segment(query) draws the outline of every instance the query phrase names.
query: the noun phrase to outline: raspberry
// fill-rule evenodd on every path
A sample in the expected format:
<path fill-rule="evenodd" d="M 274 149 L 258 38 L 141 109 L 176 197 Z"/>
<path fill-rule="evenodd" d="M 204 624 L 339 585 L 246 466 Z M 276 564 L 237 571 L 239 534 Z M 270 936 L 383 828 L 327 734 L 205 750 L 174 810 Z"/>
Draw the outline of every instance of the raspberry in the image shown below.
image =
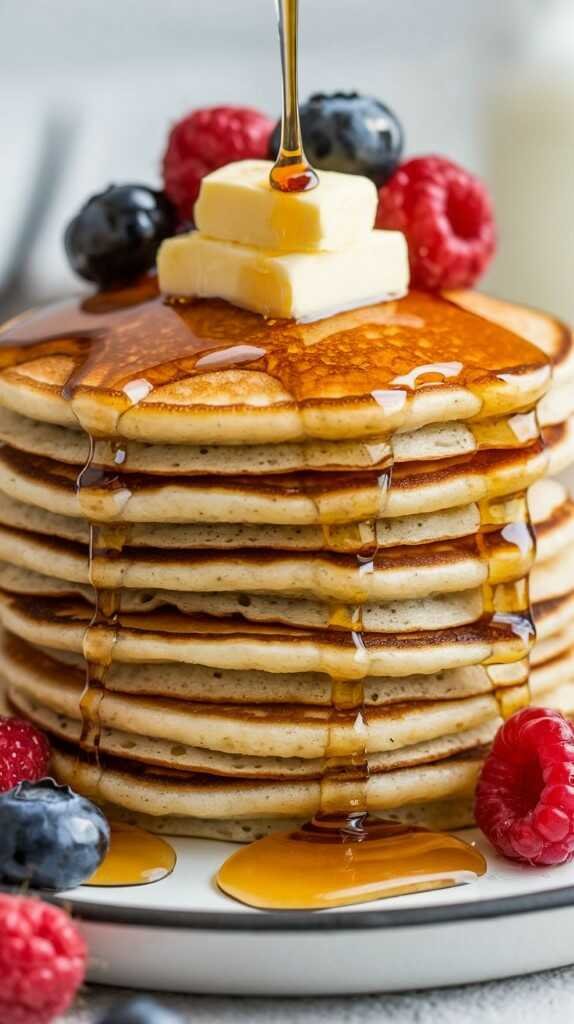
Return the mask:
<path fill-rule="evenodd" d="M 29 722 L 12 717 L 0 716 L 0 792 L 6 792 L 22 781 L 36 781 L 47 775 L 50 756 L 50 749 L 46 737 Z"/>
<path fill-rule="evenodd" d="M 38 900 L 0 894 L 0 1020 L 6 1024 L 48 1024 L 67 1010 L 84 978 L 87 956 L 85 943 L 69 917 L 64 911 Z"/>
<path fill-rule="evenodd" d="M 545 708 L 528 708 L 514 714 L 500 729 L 495 739 L 492 750 L 483 767 L 476 792 L 475 813 L 477 823 L 495 848 L 506 857 L 536 865 L 551 865 L 563 863 L 574 855 L 574 730 L 568 721 L 556 711 Z"/>
<path fill-rule="evenodd" d="M 205 175 L 226 164 L 246 159 L 266 158 L 270 136 L 274 126 L 273 122 L 263 114 L 253 109 L 241 107 L 223 106 L 196 110 L 175 124 L 170 133 L 168 144 L 163 160 L 164 189 L 183 220 L 192 220 L 194 204 L 198 196 L 201 180 Z"/>
<path fill-rule="evenodd" d="M 461 167 L 443 157 L 431 156 L 413 159 L 401 165 L 379 192 L 379 205 L 376 227 L 402 231 L 408 241 L 412 285 L 429 289 L 470 287 L 485 270 L 495 251 L 496 241 L 494 217 L 489 195 L 481 181 Z"/>

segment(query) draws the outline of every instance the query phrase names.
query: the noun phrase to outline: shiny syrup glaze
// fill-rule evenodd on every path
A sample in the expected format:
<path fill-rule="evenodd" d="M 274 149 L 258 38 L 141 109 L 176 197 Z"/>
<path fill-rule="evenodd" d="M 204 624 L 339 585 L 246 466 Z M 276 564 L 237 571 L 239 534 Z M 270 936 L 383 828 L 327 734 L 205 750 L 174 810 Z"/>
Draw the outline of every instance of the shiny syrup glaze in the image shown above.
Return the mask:
<path fill-rule="evenodd" d="M 166 840 L 137 827 L 115 822 L 111 824 L 111 837 L 109 850 L 103 862 L 95 873 L 85 884 L 91 887 L 116 887 L 144 885 L 159 881 L 172 873 L 176 863 L 176 856 L 172 846 Z"/>
<path fill-rule="evenodd" d="M 486 864 L 479 851 L 454 836 L 411 826 L 404 826 L 348 812 L 343 815 L 321 815 L 295 833 L 278 833 L 241 849 L 230 857 L 218 872 L 219 887 L 240 901 L 264 909 L 324 909 L 410 893 L 429 891 L 473 881 L 485 872 Z"/>
<path fill-rule="evenodd" d="M 300 324 L 293 321 L 270 321 L 217 300 L 170 304 L 158 294 L 156 278 L 148 277 L 129 289 L 100 293 L 82 301 L 60 303 L 16 318 L 0 330 L 0 369 L 24 363 L 42 355 L 69 356 L 69 373 L 60 392 L 71 403 L 79 394 L 90 393 L 115 410 L 117 429 L 108 436 L 121 437 L 121 415 L 134 406 L 141 405 L 155 389 L 192 377 L 227 369 L 261 371 L 278 380 L 293 402 L 304 409 L 308 403 L 359 398 L 377 408 L 392 430 L 403 424 L 410 399 L 419 391 L 434 385 L 465 388 L 478 396 L 482 416 L 497 415 L 501 393 L 516 388 L 525 372 L 539 372 L 542 389 L 549 377 L 541 350 L 507 330 L 462 309 L 440 296 L 414 291 L 402 299 L 338 315 L 316 323 Z M 190 415 L 190 409 L 183 406 L 179 415 Z"/>
<path fill-rule="evenodd" d="M 170 306 L 158 297 L 155 282 L 148 278 L 130 291 L 106 293 L 17 320 L 0 335 L 0 365 L 12 366 L 47 353 L 70 356 L 70 373 L 60 392 L 73 406 L 79 393 L 88 391 L 114 409 L 118 434 L 123 414 L 145 399 L 159 386 L 222 368 L 264 371 L 278 380 L 301 408 L 310 401 L 335 399 L 341 395 L 365 396 L 388 414 L 389 425 L 399 422 L 412 395 L 419 389 L 442 383 L 463 385 L 480 398 L 483 414 L 488 413 L 491 390 L 503 382 L 507 367 L 545 370 L 540 352 L 507 331 L 463 311 L 439 297 L 414 293 L 400 301 L 313 325 L 271 323 L 217 302 Z M 237 854 L 223 867 L 218 880 L 224 891 L 257 906 L 325 906 L 455 884 L 482 873 L 485 863 L 475 851 L 458 840 L 383 823 L 366 815 L 368 769 L 365 746 L 364 679 L 368 669 L 368 650 L 378 638 L 363 634 L 362 605 L 358 602 L 330 608 L 330 627 L 322 641 L 340 643 L 343 629 L 354 652 L 352 678 L 332 678 L 332 711 L 320 810 L 313 822 L 292 836 L 278 835 L 255 844 Z M 102 503 L 112 494 L 128 503 L 132 487 L 125 443 L 116 435 L 110 439 L 115 446 L 115 470 L 102 469 L 90 458 L 76 481 L 80 506 L 91 524 L 90 579 L 97 592 L 96 610 L 85 632 L 84 651 L 88 667 L 83 703 L 82 749 L 98 759 L 99 707 L 105 691 L 105 677 L 121 625 L 145 628 L 146 617 L 121 615 L 121 572 L 115 589 L 103 588 L 111 561 L 118 561 L 129 542 L 129 525 L 103 522 Z M 522 556 L 532 543 L 523 490 L 510 502 L 494 498 L 482 503 L 483 532 L 476 541 L 489 569 L 484 589 L 485 620 L 474 629 L 514 636 L 516 642 L 508 659 L 519 662 L 526 657 L 534 635 L 525 580 L 506 582 L 508 549 L 514 545 Z M 338 534 L 360 530 L 363 540 L 357 563 L 359 577 L 367 576 L 387 553 L 378 550 L 374 517 L 359 523 L 336 523 Z M 295 474 L 291 485 L 311 495 L 323 526 L 324 546 L 328 551 L 333 524 L 326 522 L 318 496 L 328 483 L 325 475 Z M 524 685 L 497 690 L 504 712 L 528 699 Z M 391 481 L 391 465 L 376 472 L 377 514 L 381 515 Z M 503 545 L 492 545 L 489 532 L 508 527 L 499 517 L 511 508 L 513 527 Z M 169 612 L 154 622 L 169 632 L 185 629 L 186 618 Z M 489 428 L 488 445 L 504 448 L 510 438 L 505 420 L 498 431 Z M 357 474 L 340 474 L 348 486 L 357 486 Z M 415 471 L 432 475 L 438 471 L 430 464 Z M 259 629 L 268 636 L 286 631 Z M 496 684 L 496 661 L 489 669 Z M 297 875 L 285 870 L 298 863 Z M 440 364 L 431 358 L 440 351 Z"/>
<path fill-rule="evenodd" d="M 298 96 L 298 0 L 277 0 L 277 5 L 282 69 L 283 95 L 282 126 L 280 148 L 276 161 L 270 173 L 270 184 L 274 189 L 284 192 L 296 193 L 313 190 L 319 183 L 318 176 L 306 159 L 303 149 L 300 122 Z"/>

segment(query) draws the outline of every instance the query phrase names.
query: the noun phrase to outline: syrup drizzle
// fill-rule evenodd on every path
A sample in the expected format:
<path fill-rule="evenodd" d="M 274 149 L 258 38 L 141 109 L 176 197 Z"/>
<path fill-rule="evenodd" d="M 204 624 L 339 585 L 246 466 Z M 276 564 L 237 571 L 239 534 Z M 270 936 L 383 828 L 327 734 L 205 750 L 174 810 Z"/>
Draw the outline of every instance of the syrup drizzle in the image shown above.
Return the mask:
<path fill-rule="evenodd" d="M 105 676 L 111 665 L 117 637 L 121 600 L 121 590 L 124 570 L 121 558 L 130 527 L 121 523 L 99 523 L 106 510 L 106 500 L 122 493 L 125 499 L 127 489 L 117 475 L 101 468 L 94 461 L 95 439 L 90 436 L 88 458 L 76 481 L 76 491 L 82 513 L 89 523 L 89 581 L 95 592 L 94 612 L 83 637 L 83 653 L 86 666 L 86 682 L 80 705 L 82 720 L 80 747 L 84 752 L 93 752 L 98 758 L 101 727 L 99 712 L 105 693 Z M 125 448 L 113 441 L 116 462 L 120 467 L 125 461 Z M 113 571 L 115 566 L 121 567 L 119 573 Z"/>
<path fill-rule="evenodd" d="M 504 499 L 494 498 L 485 499 L 480 506 L 481 526 L 476 538 L 478 551 L 489 569 L 483 588 L 483 617 L 487 617 L 493 624 L 509 625 L 518 639 L 522 649 L 513 660 L 526 666 L 523 679 L 518 672 L 514 685 L 499 686 L 500 679 L 508 675 L 506 662 L 493 658 L 485 667 L 496 697 L 501 717 L 505 719 L 530 703 L 530 691 L 528 683 L 528 658 L 536 637 L 529 596 L 529 574 L 536 556 L 536 539 L 529 515 L 526 489 Z M 493 534 L 498 542 L 495 547 L 492 543 Z"/>
<path fill-rule="evenodd" d="M 276 0 L 281 54 L 283 91 L 282 126 L 280 148 L 277 159 L 270 173 L 270 185 L 278 191 L 297 193 L 314 189 L 319 183 L 318 176 L 309 164 L 305 156 L 302 143 L 298 96 L 298 0 Z"/>
<path fill-rule="evenodd" d="M 120 598 L 129 532 L 122 522 L 136 484 L 129 472 L 128 450 L 121 438 L 125 418 L 161 386 L 218 369 L 266 370 L 292 395 L 308 437 L 314 436 L 314 402 L 347 394 L 370 397 L 375 417 L 365 435 L 384 440 L 402 423 L 413 394 L 428 386 L 461 384 L 476 395 L 483 416 L 496 414 L 506 386 L 519 387 L 522 372 L 507 374 L 507 367 L 519 366 L 536 373 L 539 389 L 545 386 L 548 371 L 538 350 L 510 333 L 437 297 L 413 294 L 400 302 L 336 317 L 319 325 L 271 324 L 218 302 L 169 307 L 158 298 L 155 283 L 146 279 L 132 290 L 95 296 L 84 303 L 17 320 L 0 334 L 0 364 L 11 367 L 40 355 L 65 356 L 67 369 L 60 389 L 91 439 L 90 456 L 77 482 L 79 504 L 90 523 L 90 579 L 97 592 L 96 611 L 86 630 L 87 683 L 82 701 L 84 750 L 98 758 L 99 708 L 122 619 Z M 332 709 L 319 814 L 297 833 L 272 837 L 238 852 L 223 868 L 218 879 L 223 890 L 256 906 L 320 907 L 457 884 L 483 872 L 481 855 L 456 839 L 382 822 L 367 815 L 369 778 L 365 738 L 364 681 L 369 671 L 371 641 L 363 630 L 363 594 L 359 586 L 355 604 L 330 607 L 330 633 L 347 630 L 354 653 L 350 672 L 332 679 Z M 503 659 L 495 648 L 486 664 L 503 709 L 527 696 L 523 685 L 525 661 L 533 635 L 524 576 L 513 580 L 508 570 L 509 548 L 524 549 L 530 542 L 524 490 L 511 500 L 496 498 L 496 471 L 491 498 L 481 506 L 482 529 L 477 541 L 488 569 L 484 592 L 484 632 L 515 637 L 516 644 Z M 311 495 L 328 550 L 335 538 L 349 548 L 360 537 L 359 575 L 367 577 L 379 560 L 393 557 L 378 546 L 376 520 L 384 508 L 392 466 L 371 474 L 376 486 L 360 522 L 333 521 L 323 498 L 329 487 L 327 474 L 293 474 L 294 486 Z M 94 464 L 94 439 L 115 439 L 115 470 Z M 509 445 L 508 423 L 502 418 L 498 435 L 489 424 L 488 447 L 505 449 Z M 300 878 L 315 878 L 325 850 L 330 867 L 313 894 Z M 495 530 L 508 530 L 503 556 L 491 542 Z M 523 433 L 525 466 L 532 443 L 532 421 Z M 515 663 L 517 686 L 499 685 Z M 178 630 L 183 617 L 165 616 L 165 629 Z M 539 393 L 529 391 L 522 414 L 527 416 Z M 440 345 L 443 363 L 429 363 L 429 353 Z M 360 473 L 341 474 L 354 489 Z M 481 418 L 474 428 L 484 444 L 484 424 Z M 477 467 L 488 464 L 488 453 L 475 458 Z M 300 876 L 284 871 L 299 863 Z"/>
<path fill-rule="evenodd" d="M 94 761 L 100 771 L 101 707 L 106 691 L 106 676 L 111 666 L 120 623 L 123 577 L 127 566 L 122 557 L 130 532 L 130 525 L 123 523 L 103 523 L 98 521 L 105 513 L 106 498 L 121 493 L 125 501 L 129 493 L 124 480 L 94 463 L 95 439 L 90 435 L 88 461 L 77 476 L 76 487 L 81 509 L 89 523 L 89 579 L 95 593 L 94 612 L 83 635 L 83 653 L 86 667 L 84 688 L 80 701 L 82 725 L 79 744 L 81 755 Z M 85 884 L 92 887 L 121 887 L 145 885 L 162 880 L 174 870 L 177 856 L 171 845 L 159 837 L 136 827 L 112 822 L 110 846 L 104 860 L 92 878 Z M 124 467 L 127 457 L 126 447 L 116 440 L 110 440 L 117 468 Z"/>

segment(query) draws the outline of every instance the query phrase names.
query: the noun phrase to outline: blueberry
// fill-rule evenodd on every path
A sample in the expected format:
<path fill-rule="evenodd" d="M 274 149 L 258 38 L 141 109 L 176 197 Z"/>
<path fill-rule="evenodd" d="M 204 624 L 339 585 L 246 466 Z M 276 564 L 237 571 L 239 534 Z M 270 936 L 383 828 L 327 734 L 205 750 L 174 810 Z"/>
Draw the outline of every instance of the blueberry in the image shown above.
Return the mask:
<path fill-rule="evenodd" d="M 74 270 L 82 277 L 103 287 L 125 284 L 149 270 L 154 264 L 158 247 L 165 238 L 175 233 L 177 225 L 175 210 L 165 195 L 142 184 L 110 185 L 105 191 L 90 198 L 71 221 L 66 229 L 64 241 L 67 256 Z"/>
<path fill-rule="evenodd" d="M 142 996 L 119 1003 L 112 1007 L 98 1024 L 181 1024 L 181 1018 L 152 1000 Z"/>
<path fill-rule="evenodd" d="M 110 834 L 109 826 L 102 812 L 90 801 L 76 794 L 68 787 L 58 785 L 50 778 L 35 783 L 23 782 L 0 796 L 0 884 L 16 886 L 26 883 L 36 889 L 62 890 L 75 887 L 88 879 L 100 865 L 108 849 Z"/>
<path fill-rule="evenodd" d="M 330 95 L 320 93 L 312 95 L 300 108 L 303 141 L 306 155 L 312 165 L 321 170 L 330 170 L 367 176 L 379 187 L 390 177 L 400 160 L 403 148 L 403 133 L 401 125 L 395 114 L 384 104 L 374 97 L 362 96 L 355 92 L 349 93 L 337 92 Z M 281 123 L 275 127 L 270 140 L 270 158 L 275 159 L 280 145 Z"/>

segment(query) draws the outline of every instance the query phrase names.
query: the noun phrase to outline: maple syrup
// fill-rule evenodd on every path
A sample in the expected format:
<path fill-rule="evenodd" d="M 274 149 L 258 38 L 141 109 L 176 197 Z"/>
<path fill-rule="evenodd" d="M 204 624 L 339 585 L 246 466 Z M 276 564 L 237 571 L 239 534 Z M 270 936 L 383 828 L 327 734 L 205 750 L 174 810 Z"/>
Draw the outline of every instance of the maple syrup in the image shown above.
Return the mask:
<path fill-rule="evenodd" d="M 76 478 L 76 490 L 82 512 L 89 524 L 89 581 L 95 592 L 94 614 L 85 631 L 83 641 L 83 653 L 86 666 L 86 683 L 80 702 L 82 721 L 80 748 L 85 752 L 98 753 L 101 728 L 99 714 L 100 706 L 105 694 L 105 676 L 111 665 L 117 636 L 118 619 L 121 607 L 121 589 L 124 563 L 120 561 L 130 526 L 114 523 L 100 523 L 106 498 L 126 489 L 117 475 L 103 469 L 94 463 L 95 441 L 90 436 L 88 460 Z M 117 442 L 113 442 L 118 465 L 125 463 L 125 451 Z M 120 566 L 120 572 L 110 585 L 110 571 L 116 565 Z"/>
<path fill-rule="evenodd" d="M 171 874 L 176 864 L 176 855 L 172 846 L 164 839 L 143 829 L 126 824 L 113 822 L 111 826 L 111 834 L 109 850 L 102 863 L 93 876 L 84 884 L 94 887 L 116 887 L 144 885 L 159 881 Z"/>
<path fill-rule="evenodd" d="M 476 536 L 478 550 L 488 567 L 488 576 L 483 586 L 483 615 L 489 617 L 492 622 L 509 622 L 523 644 L 523 655 L 518 660 L 527 659 L 535 639 L 536 633 L 530 605 L 529 588 L 529 571 L 534 563 L 536 548 L 536 541 L 529 514 L 526 491 L 522 491 L 501 503 L 500 499 L 487 499 L 480 505 L 481 527 Z M 528 684 L 521 681 L 511 687 L 497 685 L 499 661 L 485 666 L 493 687 L 501 717 L 505 719 L 530 703 L 530 692 Z M 498 535 L 504 544 L 492 550 L 492 530 L 499 526 L 503 508 L 508 518 Z M 508 578 L 508 550 L 516 554 L 522 566 L 521 570 Z"/>
<path fill-rule="evenodd" d="M 410 893 L 435 890 L 474 881 L 486 871 L 485 859 L 477 849 L 454 836 L 349 813 L 338 818 L 318 817 L 297 831 L 274 834 L 236 852 L 224 863 L 217 876 L 219 887 L 237 900 L 262 909 L 324 909 Z"/>
<path fill-rule="evenodd" d="M 270 174 L 270 185 L 278 191 L 297 193 L 314 189 L 320 183 L 317 174 L 309 164 L 304 153 L 302 141 L 298 97 L 298 0 L 277 0 L 277 6 L 282 67 L 283 97 L 281 138 L 279 154 Z"/>

